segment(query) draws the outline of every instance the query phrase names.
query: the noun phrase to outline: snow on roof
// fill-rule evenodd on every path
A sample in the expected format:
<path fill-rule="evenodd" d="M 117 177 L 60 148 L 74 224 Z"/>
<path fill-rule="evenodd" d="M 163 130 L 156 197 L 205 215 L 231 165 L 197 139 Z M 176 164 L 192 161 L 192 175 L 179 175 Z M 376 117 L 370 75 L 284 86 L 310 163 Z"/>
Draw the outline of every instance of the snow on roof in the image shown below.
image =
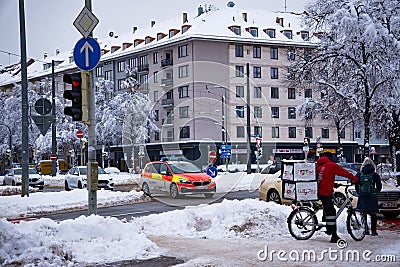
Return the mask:
<path fill-rule="evenodd" d="M 161 23 L 155 21 L 149 24 L 148 28 L 137 29 L 133 32 L 117 36 L 110 36 L 98 40 L 101 49 L 108 50 L 101 57 L 100 61 L 104 61 L 161 46 L 191 38 L 226 41 L 236 41 L 253 43 L 260 43 L 303 46 L 311 46 L 314 42 L 315 38 L 311 38 L 311 41 L 304 41 L 298 33 L 305 30 L 301 23 L 303 14 L 298 14 L 290 12 L 278 12 L 263 10 L 247 10 L 235 7 L 208 5 L 202 14 L 194 13 L 184 13 L 169 20 Z M 61 52 L 54 56 L 49 57 L 44 60 L 33 63 L 28 69 L 28 79 L 49 75 L 51 72 L 51 67 L 45 70 L 43 67 L 44 62 L 49 62 L 53 59 L 62 62 L 55 68 L 57 72 L 68 70 L 76 69 L 75 64 L 68 59 L 72 56 L 72 51 L 67 52 Z M 0 86 L 20 81 L 20 75 L 10 76 L 8 72 L 0 73 Z M 275 38 L 271 38 L 264 30 L 275 29 L 276 34 Z M 254 37 L 248 30 L 251 28 L 258 28 L 258 36 Z M 240 35 L 237 35 L 229 28 L 233 26 L 240 27 Z M 292 39 L 287 38 L 284 34 L 285 30 L 292 30 Z M 157 40 L 158 33 L 166 34 L 164 38 Z M 176 30 L 174 36 L 170 37 L 169 34 L 170 30 Z M 182 26 L 188 26 L 187 32 L 182 32 Z M 151 37 L 151 42 L 147 43 L 145 41 L 146 37 Z M 135 44 L 135 40 L 143 40 L 142 42 Z M 133 45 L 122 45 L 125 43 Z"/>

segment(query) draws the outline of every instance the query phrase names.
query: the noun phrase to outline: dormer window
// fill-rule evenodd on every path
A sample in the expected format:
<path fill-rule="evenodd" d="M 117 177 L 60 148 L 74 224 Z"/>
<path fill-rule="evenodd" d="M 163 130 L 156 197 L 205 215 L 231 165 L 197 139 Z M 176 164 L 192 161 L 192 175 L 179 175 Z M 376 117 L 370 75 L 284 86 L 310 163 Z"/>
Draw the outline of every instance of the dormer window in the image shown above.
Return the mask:
<path fill-rule="evenodd" d="M 127 42 L 123 43 L 123 50 L 127 49 L 128 48 L 132 45 L 132 43 L 128 43 Z"/>
<path fill-rule="evenodd" d="M 271 38 L 276 38 L 276 36 L 275 29 L 265 29 L 264 32 Z"/>
<path fill-rule="evenodd" d="M 178 33 L 179 33 L 179 30 L 173 29 L 172 28 L 169 32 L 169 38 L 172 38 L 174 36 Z"/>
<path fill-rule="evenodd" d="M 135 39 L 134 42 L 134 47 L 135 47 L 144 41 L 143 39 Z"/>
<path fill-rule="evenodd" d="M 323 32 L 316 32 L 318 33 L 314 33 L 314 37 L 315 35 L 318 39 L 322 39 L 322 38 L 324 34 Z"/>
<path fill-rule="evenodd" d="M 69 63 L 73 63 L 74 62 L 74 58 L 75 57 L 71 56 L 69 58 Z"/>
<path fill-rule="evenodd" d="M 309 32 L 307 31 L 302 31 L 301 30 L 300 35 L 303 40 L 308 40 L 309 38 Z"/>
<path fill-rule="evenodd" d="M 145 44 L 147 44 L 153 41 L 155 38 L 151 37 L 152 36 L 147 36 L 145 39 Z"/>
<path fill-rule="evenodd" d="M 254 27 L 249 28 L 245 29 L 254 37 L 258 37 L 258 28 Z"/>
<path fill-rule="evenodd" d="M 182 28 L 182 34 L 186 32 L 191 26 L 192 25 L 183 25 Z"/>
<path fill-rule="evenodd" d="M 101 55 L 103 55 L 109 52 L 109 50 L 103 49 L 101 49 Z"/>
<path fill-rule="evenodd" d="M 165 37 L 167 35 L 163 33 L 158 33 L 157 36 L 157 41 L 158 41 Z"/>
<path fill-rule="evenodd" d="M 228 27 L 228 28 L 237 35 L 241 35 L 241 27 L 239 26 L 232 26 Z"/>
<path fill-rule="evenodd" d="M 283 33 L 288 39 L 292 39 L 292 31 L 290 30 L 284 30 Z"/>
<path fill-rule="evenodd" d="M 111 49 L 111 53 L 113 53 L 117 51 L 120 47 L 121 46 L 112 46 Z"/>

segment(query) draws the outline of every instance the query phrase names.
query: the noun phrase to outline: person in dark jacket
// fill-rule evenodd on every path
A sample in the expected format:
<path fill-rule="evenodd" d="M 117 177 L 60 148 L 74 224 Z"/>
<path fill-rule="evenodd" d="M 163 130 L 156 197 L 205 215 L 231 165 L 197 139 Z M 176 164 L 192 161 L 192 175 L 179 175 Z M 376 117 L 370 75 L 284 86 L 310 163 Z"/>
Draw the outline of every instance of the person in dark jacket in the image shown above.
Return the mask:
<path fill-rule="evenodd" d="M 369 214 L 371 219 L 371 234 L 376 237 L 377 233 L 377 213 L 379 212 L 378 199 L 377 194 L 382 190 L 382 184 L 380 176 L 375 171 L 376 168 L 374 163 L 371 159 L 367 157 L 364 161 L 360 169 L 361 171 L 356 174 L 356 175 L 360 180 L 361 174 L 372 174 L 373 181 L 372 184 L 376 191 L 371 194 L 367 196 L 360 194 L 360 185 L 356 183 L 356 191 L 359 193 L 357 205 L 357 209 L 363 212 L 365 220 L 367 220 L 367 214 Z M 367 224 L 366 234 L 369 234 L 368 226 Z"/>
<path fill-rule="evenodd" d="M 358 182 L 358 178 L 349 172 L 344 169 L 340 166 L 332 161 L 332 154 L 329 152 L 324 152 L 321 157 L 321 158 L 317 160 L 316 167 L 317 178 L 318 184 L 318 199 L 321 200 L 323 207 L 324 215 L 326 222 L 327 234 L 332 236 L 331 237 L 330 243 L 335 243 L 341 238 L 337 235 L 336 218 L 336 211 L 333 203 L 334 183 L 336 175 L 345 177 L 349 179 L 354 182 Z"/>

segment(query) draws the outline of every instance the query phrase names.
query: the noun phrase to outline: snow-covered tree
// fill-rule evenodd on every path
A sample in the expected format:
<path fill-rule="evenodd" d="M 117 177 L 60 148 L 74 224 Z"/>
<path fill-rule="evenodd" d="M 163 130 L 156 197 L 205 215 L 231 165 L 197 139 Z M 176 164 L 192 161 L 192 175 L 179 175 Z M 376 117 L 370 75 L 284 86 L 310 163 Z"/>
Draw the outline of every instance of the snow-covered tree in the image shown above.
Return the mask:
<path fill-rule="evenodd" d="M 307 7 L 307 14 L 304 21 L 313 33 L 317 33 L 320 40 L 310 59 L 303 65 L 306 70 L 314 70 L 314 66 L 326 64 L 324 77 L 337 77 L 329 74 L 336 72 L 340 74 L 340 87 L 330 87 L 340 96 L 351 97 L 351 101 L 346 100 L 363 118 L 365 156 L 369 153 L 368 148 L 372 115 L 378 113 L 378 99 L 390 97 L 390 92 L 386 87 L 398 77 L 398 57 L 400 45 L 384 24 L 387 17 L 382 18 L 380 8 L 385 8 L 376 0 L 339 0 L 327 1 L 317 0 Z M 328 80 L 321 81 L 327 84 L 335 84 Z"/>

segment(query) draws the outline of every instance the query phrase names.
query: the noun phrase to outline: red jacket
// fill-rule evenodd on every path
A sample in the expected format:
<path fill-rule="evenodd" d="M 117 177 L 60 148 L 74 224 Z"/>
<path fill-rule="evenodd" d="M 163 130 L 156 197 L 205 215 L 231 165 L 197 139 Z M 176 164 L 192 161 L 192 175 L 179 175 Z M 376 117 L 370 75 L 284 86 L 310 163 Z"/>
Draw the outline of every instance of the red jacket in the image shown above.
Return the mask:
<path fill-rule="evenodd" d="M 326 156 L 322 156 L 321 158 L 317 160 L 316 168 L 318 183 L 318 194 L 324 196 L 329 196 L 333 193 L 334 189 L 334 185 L 335 175 L 346 177 L 354 182 L 358 182 L 358 178 L 349 172 L 347 171 L 337 164 L 333 162 Z"/>

